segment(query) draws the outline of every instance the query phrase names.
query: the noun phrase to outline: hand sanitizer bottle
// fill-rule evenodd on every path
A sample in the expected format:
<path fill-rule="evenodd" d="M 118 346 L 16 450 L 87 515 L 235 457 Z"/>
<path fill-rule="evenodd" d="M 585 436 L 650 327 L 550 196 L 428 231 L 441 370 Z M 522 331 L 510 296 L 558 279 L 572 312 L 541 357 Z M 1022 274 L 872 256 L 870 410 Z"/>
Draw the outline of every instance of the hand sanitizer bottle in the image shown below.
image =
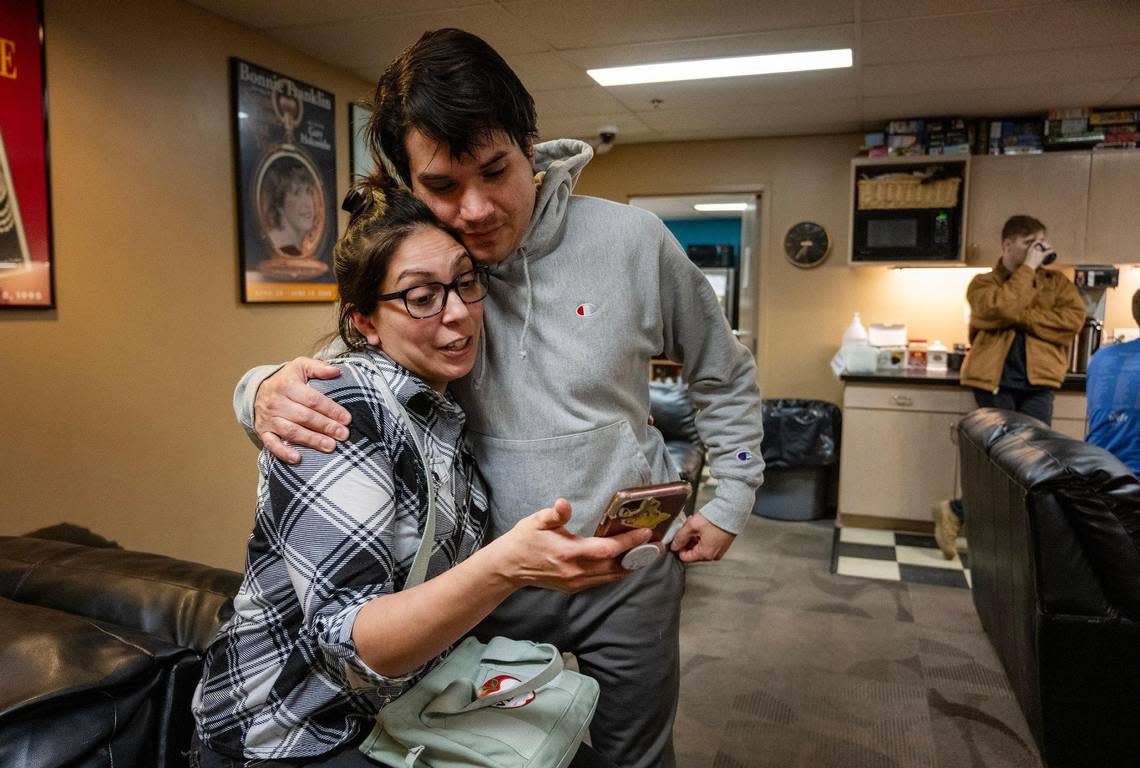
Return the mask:
<path fill-rule="evenodd" d="M 843 346 L 856 345 L 866 345 L 868 342 L 868 334 L 866 329 L 861 322 L 860 316 L 860 312 L 855 312 L 850 325 L 843 334 L 842 343 Z"/>

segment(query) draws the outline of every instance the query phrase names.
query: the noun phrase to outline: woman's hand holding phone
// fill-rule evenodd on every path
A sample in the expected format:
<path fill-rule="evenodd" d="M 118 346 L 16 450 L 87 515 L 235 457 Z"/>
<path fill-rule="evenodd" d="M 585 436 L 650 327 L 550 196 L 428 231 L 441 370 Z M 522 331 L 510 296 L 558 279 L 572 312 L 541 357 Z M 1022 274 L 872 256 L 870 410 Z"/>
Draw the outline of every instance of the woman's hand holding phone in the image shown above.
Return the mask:
<path fill-rule="evenodd" d="M 501 576 L 509 581 L 513 587 L 536 586 L 571 593 L 619 580 L 630 573 L 618 561 L 628 550 L 648 542 L 654 533 L 648 529 L 634 529 L 607 538 L 574 536 L 565 527 L 572 515 L 571 505 L 564 499 L 558 499 L 552 507 L 541 510 L 521 520 L 507 533 L 487 545 L 486 549 L 494 549 Z"/>

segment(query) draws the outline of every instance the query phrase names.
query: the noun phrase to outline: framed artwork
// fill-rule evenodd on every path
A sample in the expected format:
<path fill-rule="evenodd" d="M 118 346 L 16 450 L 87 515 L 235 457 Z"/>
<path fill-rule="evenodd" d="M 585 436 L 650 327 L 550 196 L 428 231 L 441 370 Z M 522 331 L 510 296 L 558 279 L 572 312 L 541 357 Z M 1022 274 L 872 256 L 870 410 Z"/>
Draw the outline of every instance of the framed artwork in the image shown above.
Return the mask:
<path fill-rule="evenodd" d="M 366 129 L 372 114 L 371 110 L 357 103 L 349 103 L 349 125 L 351 137 L 350 148 L 350 177 L 352 182 L 368 177 L 372 173 L 374 165 L 371 153 L 368 148 Z"/>
<path fill-rule="evenodd" d="M 244 303 L 336 301 L 338 295 L 332 268 L 332 252 L 337 232 L 336 204 L 334 99 L 333 94 L 237 58 L 230 60 L 234 100 L 237 194 L 239 203 L 240 265 Z"/>
<path fill-rule="evenodd" d="M 51 308 L 55 306 L 52 249 L 42 5 L 34 0 L 11 0 L 0 4 L 0 308 Z"/>

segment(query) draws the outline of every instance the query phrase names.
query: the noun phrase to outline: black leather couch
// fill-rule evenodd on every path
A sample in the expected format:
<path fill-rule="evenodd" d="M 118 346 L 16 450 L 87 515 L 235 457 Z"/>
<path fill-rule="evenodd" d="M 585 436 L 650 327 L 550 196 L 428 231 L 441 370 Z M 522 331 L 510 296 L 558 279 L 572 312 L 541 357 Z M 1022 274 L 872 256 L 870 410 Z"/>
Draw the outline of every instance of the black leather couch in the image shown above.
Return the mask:
<path fill-rule="evenodd" d="M 201 654 L 232 609 L 231 598 L 240 585 L 241 574 L 151 554 L 26 537 L 0 537 L 0 724 L 0 766 L 26 768 L 162 768 L 185 766 L 191 731 L 190 700 L 201 673 Z"/>
<path fill-rule="evenodd" d="M 669 455 L 682 478 L 691 484 L 692 490 L 685 512 L 691 514 L 695 505 L 705 461 L 705 448 L 699 436 L 695 423 L 696 410 L 688 395 L 687 388 L 682 384 L 650 382 L 650 410 L 654 425 L 662 434 Z"/>
<path fill-rule="evenodd" d="M 1140 765 L 1140 484 L 1122 463 L 1101 449 L 1056 433 L 1030 417 L 995 409 L 981 409 L 967 416 L 959 424 L 959 445 L 974 602 L 983 625 L 998 654 L 1046 763 L 1051 767 L 1092 766 L 1103 768 Z"/>

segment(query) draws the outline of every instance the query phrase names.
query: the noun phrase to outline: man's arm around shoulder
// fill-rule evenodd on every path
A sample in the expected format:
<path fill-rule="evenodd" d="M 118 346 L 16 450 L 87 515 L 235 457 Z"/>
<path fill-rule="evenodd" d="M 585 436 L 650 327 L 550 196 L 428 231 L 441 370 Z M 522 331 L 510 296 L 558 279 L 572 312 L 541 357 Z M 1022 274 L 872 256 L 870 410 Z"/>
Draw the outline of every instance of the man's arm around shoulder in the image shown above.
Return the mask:
<path fill-rule="evenodd" d="M 340 376 L 340 368 L 315 359 L 302 357 L 280 366 L 259 366 L 246 373 L 239 382 L 234 394 L 234 409 L 239 422 L 256 445 L 262 445 L 279 459 L 288 463 L 297 463 L 301 457 L 294 445 L 312 448 L 327 453 L 334 451 L 334 440 L 346 439 L 351 418 L 348 411 L 308 385 L 310 379 L 330 379 Z"/>

